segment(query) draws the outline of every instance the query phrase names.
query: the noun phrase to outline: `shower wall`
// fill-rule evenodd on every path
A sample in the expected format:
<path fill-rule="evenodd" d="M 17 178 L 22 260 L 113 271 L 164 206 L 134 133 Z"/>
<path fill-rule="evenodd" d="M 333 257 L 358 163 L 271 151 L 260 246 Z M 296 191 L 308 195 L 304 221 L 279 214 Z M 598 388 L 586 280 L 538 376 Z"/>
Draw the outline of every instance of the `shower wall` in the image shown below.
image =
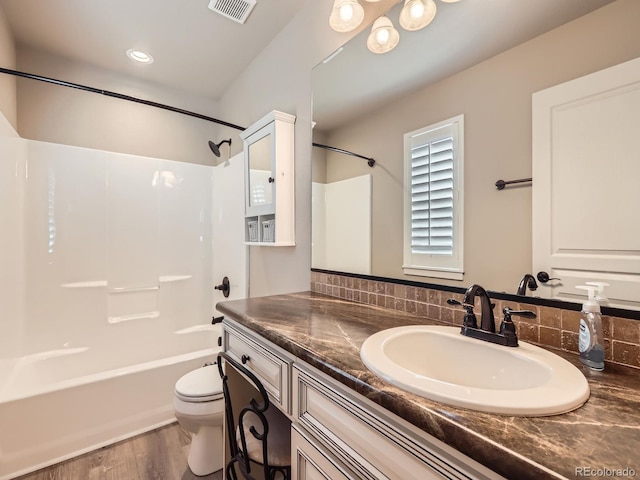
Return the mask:
<path fill-rule="evenodd" d="M 363 274 L 371 274 L 371 212 L 372 182 L 371 175 L 367 174 L 356 177 L 330 183 L 312 183 L 312 245 L 312 267 L 329 270 L 342 270 Z"/>
<path fill-rule="evenodd" d="M 21 326 L 19 320 L 22 316 L 21 304 L 22 284 L 22 270 L 20 260 L 23 256 L 22 247 L 22 217 L 21 190 L 18 178 L 22 173 L 18 170 L 24 167 L 24 160 L 27 145 L 25 141 L 19 138 L 4 117 L 0 113 L 0 377 L 3 369 L 7 366 L 2 359 L 13 357 L 19 353 L 21 340 Z"/>
<path fill-rule="evenodd" d="M 0 139 L 0 340 L 0 366 L 11 358 L 62 348 L 87 347 L 118 353 L 121 348 L 142 348 L 154 342 L 155 335 L 210 322 L 213 306 L 212 293 L 212 167 L 33 141 L 4 135 Z"/>

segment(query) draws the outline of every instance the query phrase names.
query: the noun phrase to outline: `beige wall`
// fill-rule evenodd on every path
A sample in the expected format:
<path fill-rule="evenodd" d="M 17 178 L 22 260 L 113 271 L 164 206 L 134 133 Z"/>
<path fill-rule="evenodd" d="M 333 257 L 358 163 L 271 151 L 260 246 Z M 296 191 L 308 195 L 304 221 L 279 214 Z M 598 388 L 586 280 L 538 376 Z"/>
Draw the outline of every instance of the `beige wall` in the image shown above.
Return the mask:
<path fill-rule="evenodd" d="M 214 158 L 207 145 L 209 138 L 218 141 L 218 124 L 144 105 L 83 91 L 21 78 L 18 82 L 18 132 L 22 137 L 43 141 L 202 164 L 212 164 Z M 23 71 L 165 104 L 218 118 L 218 103 L 203 97 L 197 97 L 125 76 L 116 74 L 90 66 L 25 48 L 19 47 L 17 69 Z"/>
<path fill-rule="evenodd" d="M 16 78 L 10 75 L 4 74 L 0 74 L 0 110 L 15 129 L 17 125 L 16 90 Z M 9 69 L 15 69 L 15 49 L 14 42 L 3 10 L 0 6 L 0 66 Z"/>
<path fill-rule="evenodd" d="M 373 173 L 373 217 L 372 271 L 374 275 L 461 286 L 478 282 L 490 289 L 514 293 L 521 275 L 531 271 L 531 187 L 521 187 L 498 191 L 493 184 L 499 179 L 508 180 L 531 177 L 531 96 L 533 92 L 640 56 L 640 0 L 619 0 L 614 3 L 464 71 L 414 93 L 329 134 L 327 143 L 375 157 L 377 162 L 374 169 L 367 168 L 366 162 L 349 162 L 329 154 L 327 182 L 367 173 Z M 459 114 L 465 114 L 465 276 L 462 282 L 404 276 L 402 272 L 403 190 L 403 134 Z"/>

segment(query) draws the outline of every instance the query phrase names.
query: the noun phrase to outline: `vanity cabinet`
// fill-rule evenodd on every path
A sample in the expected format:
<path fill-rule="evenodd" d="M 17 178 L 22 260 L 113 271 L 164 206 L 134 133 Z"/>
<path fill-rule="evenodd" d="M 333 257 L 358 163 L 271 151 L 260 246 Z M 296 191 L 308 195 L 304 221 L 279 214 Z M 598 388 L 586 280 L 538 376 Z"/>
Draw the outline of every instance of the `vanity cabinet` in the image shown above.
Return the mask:
<path fill-rule="evenodd" d="M 290 414 L 290 375 L 292 362 L 287 356 L 277 351 L 275 346 L 269 346 L 244 329 L 238 326 L 232 326 L 225 323 L 223 333 L 223 343 L 225 351 L 235 360 L 241 363 L 255 375 L 263 385 L 269 396 L 270 401 L 277 405 L 280 410 L 287 414 Z"/>
<path fill-rule="evenodd" d="M 294 133 L 295 116 L 277 111 L 272 111 L 240 134 L 244 144 L 245 174 L 245 242 L 250 245 L 277 246 L 295 246 L 294 227 Z"/>
<path fill-rule="evenodd" d="M 327 447 L 330 453 L 348 467 L 359 478 L 380 480 L 385 479 L 441 479 L 500 478 L 492 472 L 434 438 L 423 432 L 414 431 L 400 419 L 364 398 L 351 391 L 321 372 L 303 363 L 294 362 L 292 382 L 294 422 L 309 432 L 312 437 Z"/>
<path fill-rule="evenodd" d="M 332 378 L 234 321 L 225 318 L 224 329 L 224 348 L 232 356 L 242 359 L 243 354 L 251 358 L 244 364 L 262 380 L 266 380 L 265 387 L 271 398 L 292 421 L 292 480 L 331 479 L 369 479 L 373 480 L 404 479 L 496 479 L 501 478 L 493 472 L 343 385 Z"/>

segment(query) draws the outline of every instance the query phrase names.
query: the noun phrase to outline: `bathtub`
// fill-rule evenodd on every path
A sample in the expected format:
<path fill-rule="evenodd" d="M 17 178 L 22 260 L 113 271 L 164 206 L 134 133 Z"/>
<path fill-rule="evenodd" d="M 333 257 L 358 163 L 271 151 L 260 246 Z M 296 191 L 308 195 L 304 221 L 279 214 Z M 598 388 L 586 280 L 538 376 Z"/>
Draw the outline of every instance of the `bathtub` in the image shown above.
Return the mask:
<path fill-rule="evenodd" d="M 155 349 L 130 348 L 126 345 L 113 345 L 108 348 L 77 346 L 35 353 L 14 359 L 0 359 L 0 480 L 7 480 L 123 439 L 148 431 L 175 421 L 172 404 L 175 381 L 182 375 L 209 362 L 213 362 L 220 348 L 216 345 L 221 327 L 208 325 L 197 325 L 157 336 L 154 340 Z"/>

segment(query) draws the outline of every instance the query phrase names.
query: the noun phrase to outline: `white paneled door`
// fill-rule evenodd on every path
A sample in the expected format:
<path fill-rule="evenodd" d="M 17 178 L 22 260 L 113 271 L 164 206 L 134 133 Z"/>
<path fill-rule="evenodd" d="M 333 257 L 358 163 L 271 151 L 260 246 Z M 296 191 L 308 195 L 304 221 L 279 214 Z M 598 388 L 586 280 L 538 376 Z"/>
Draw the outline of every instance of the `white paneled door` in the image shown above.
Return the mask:
<path fill-rule="evenodd" d="M 610 306 L 640 309 L 640 146 L 637 139 L 640 129 L 640 58 L 533 94 L 533 272 L 546 271 L 552 277 L 561 278 L 541 286 L 537 293 L 552 298 L 577 300 L 579 293 L 574 287 L 594 280 L 610 284 L 607 294 Z"/>

